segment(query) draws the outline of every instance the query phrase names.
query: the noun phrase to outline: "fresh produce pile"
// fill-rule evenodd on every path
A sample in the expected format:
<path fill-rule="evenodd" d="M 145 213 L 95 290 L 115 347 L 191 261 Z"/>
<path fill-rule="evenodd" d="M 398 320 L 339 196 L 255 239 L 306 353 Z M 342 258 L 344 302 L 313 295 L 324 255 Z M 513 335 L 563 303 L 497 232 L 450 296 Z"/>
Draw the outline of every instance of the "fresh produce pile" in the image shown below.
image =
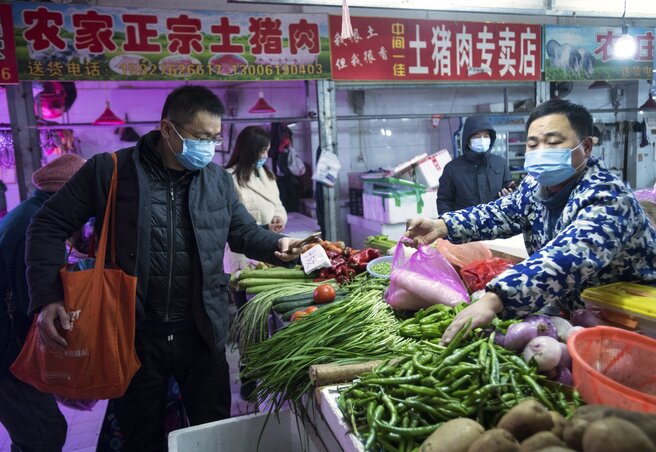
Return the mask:
<path fill-rule="evenodd" d="M 280 296 L 273 300 L 272 305 L 272 309 L 281 316 L 283 321 L 294 321 L 307 315 L 328 303 L 344 298 L 344 293 L 338 293 L 332 284 L 324 283 L 319 285 L 311 292 L 302 292 L 294 295 Z"/>
<path fill-rule="evenodd" d="M 419 450 L 423 452 L 452 451 L 481 452 L 581 451 L 586 452 L 624 452 L 643 451 L 656 452 L 656 416 L 602 406 L 584 406 L 577 409 L 567 420 L 554 411 L 548 411 L 546 407 L 533 399 L 527 399 L 514 407 L 502 417 L 496 427 L 486 431 L 483 426 L 468 418 L 457 418 L 443 424 L 424 441 Z"/>
<path fill-rule="evenodd" d="M 493 332 L 488 338 L 480 337 L 483 332 L 465 333 L 467 328 L 463 328 L 446 348 L 425 340 L 418 344 L 414 353 L 406 355 L 397 360 L 385 363 L 372 372 L 363 375 L 341 393 L 337 402 L 356 435 L 363 439 L 366 449 L 412 450 L 444 422 L 460 417 L 474 418 L 485 427 L 494 426 L 505 413 L 528 397 L 534 397 L 550 409 L 566 415 L 579 403 L 578 399 L 569 402 L 562 391 L 549 389 L 542 386 L 545 377 L 515 354 L 495 344 Z M 446 311 L 439 311 L 428 315 L 440 314 Z"/>
<path fill-rule="evenodd" d="M 305 274 L 301 268 L 268 267 L 260 269 L 249 269 L 241 270 L 236 278 L 235 282 L 239 288 L 245 290 L 247 294 L 256 294 L 285 286 L 295 286 L 301 284 L 313 282 L 313 278 Z M 310 284 L 305 287 L 310 287 Z"/>
<path fill-rule="evenodd" d="M 335 242 L 323 241 L 304 246 L 304 252 L 315 246 L 322 246 L 330 260 L 331 267 L 319 269 L 318 280 L 334 279 L 340 284 L 348 283 L 357 275 L 365 271 L 368 263 L 372 260 L 381 256 L 381 252 L 377 249 L 373 248 L 366 248 L 362 250 L 353 249 L 345 246 L 343 242 Z"/>
<path fill-rule="evenodd" d="M 381 300 L 384 286 L 380 279 L 372 278 L 364 274 L 358 278 L 357 284 L 343 298 L 311 313 L 299 321 L 291 323 L 266 340 L 249 345 L 242 356 L 243 370 L 242 377 L 257 382 L 256 396 L 259 401 L 271 403 L 271 409 L 277 412 L 285 401 L 290 401 L 302 411 L 301 398 L 312 386 L 308 372 L 310 365 L 326 363 L 347 364 L 392 357 L 402 352 L 412 342 L 398 336 L 398 323 L 389 307 Z"/>
<path fill-rule="evenodd" d="M 397 244 L 397 242 L 390 239 L 387 235 L 381 234 L 382 235 L 369 236 L 366 240 L 365 245 L 368 247 L 375 248 L 381 251 L 381 253 L 386 254 L 390 249 L 394 248 Z"/>

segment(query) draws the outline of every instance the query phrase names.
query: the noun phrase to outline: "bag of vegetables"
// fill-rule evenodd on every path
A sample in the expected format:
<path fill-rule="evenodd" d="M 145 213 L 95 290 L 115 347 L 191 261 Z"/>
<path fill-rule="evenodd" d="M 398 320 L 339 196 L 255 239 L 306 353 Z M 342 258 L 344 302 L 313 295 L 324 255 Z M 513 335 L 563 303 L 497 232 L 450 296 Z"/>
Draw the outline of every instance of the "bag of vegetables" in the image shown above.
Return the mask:
<path fill-rule="evenodd" d="M 421 246 L 417 251 L 407 258 L 404 251 L 404 246 L 397 246 L 393 261 L 389 287 L 385 295 L 385 299 L 394 309 L 417 310 L 436 304 L 441 304 L 452 306 L 464 301 L 469 302 L 468 293 L 456 271 L 442 255 L 436 249 L 426 246 Z"/>

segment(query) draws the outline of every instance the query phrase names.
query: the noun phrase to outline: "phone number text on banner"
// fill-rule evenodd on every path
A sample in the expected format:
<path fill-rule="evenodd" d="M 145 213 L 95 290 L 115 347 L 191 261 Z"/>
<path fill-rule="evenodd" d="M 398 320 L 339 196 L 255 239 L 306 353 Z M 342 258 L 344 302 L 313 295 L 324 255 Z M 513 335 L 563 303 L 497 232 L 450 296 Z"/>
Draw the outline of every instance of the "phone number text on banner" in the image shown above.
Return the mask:
<path fill-rule="evenodd" d="M 14 84 L 18 83 L 18 77 L 16 64 L 16 60 L 12 19 L 12 12 L 10 4 L 0 4 L 0 84 Z"/>
<path fill-rule="evenodd" d="M 213 11 L 190 11 L 93 7 L 82 5 L 70 5 L 17 2 L 13 4 L 13 14 L 19 75 L 23 80 L 110 80 L 130 79 L 149 80 L 188 79 L 261 80 L 330 78 L 328 26 L 324 15 L 309 15 L 246 13 L 225 13 Z"/>
<path fill-rule="evenodd" d="M 541 62 L 541 25 L 491 23 L 455 22 L 427 20 L 359 17 L 351 17 L 354 36 L 345 40 L 340 38 L 341 20 L 340 16 L 329 16 L 332 73 L 335 80 L 352 80 L 371 81 L 375 80 L 450 81 L 489 81 L 520 80 L 533 81 L 540 80 Z"/>

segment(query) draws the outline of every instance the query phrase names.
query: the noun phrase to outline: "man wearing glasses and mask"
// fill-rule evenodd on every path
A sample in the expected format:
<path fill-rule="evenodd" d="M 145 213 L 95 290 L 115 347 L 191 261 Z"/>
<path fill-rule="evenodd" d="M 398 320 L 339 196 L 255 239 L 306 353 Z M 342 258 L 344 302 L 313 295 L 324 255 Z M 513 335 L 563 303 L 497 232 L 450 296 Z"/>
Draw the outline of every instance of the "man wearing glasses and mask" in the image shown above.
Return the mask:
<path fill-rule="evenodd" d="M 656 232 L 630 188 L 591 154 L 594 144 L 592 116 L 585 107 L 560 99 L 552 99 L 536 107 L 527 120 L 527 140 L 525 166 L 528 175 L 514 192 L 493 202 L 444 214 L 438 220 L 416 219 L 410 221 L 406 233 L 417 244 L 431 243 L 438 238 L 446 238 L 455 243 L 511 237 L 522 232 L 529 257 L 498 275 L 487 284 L 485 293 L 479 300 L 460 312 L 446 331 L 442 339 L 446 344 L 471 319 L 471 329 L 490 323 L 497 314 L 507 318 L 520 318 L 549 307 L 568 312 L 583 306 L 579 295 L 586 288 L 620 281 L 635 282 L 656 282 Z"/>
<path fill-rule="evenodd" d="M 179 384 L 187 414 L 192 426 L 229 417 L 231 400 L 228 365 L 225 358 L 225 344 L 229 322 L 227 306 L 227 286 L 230 278 L 223 270 L 223 256 L 226 242 L 234 250 L 254 259 L 280 265 L 296 260 L 300 252 L 297 241 L 261 228 L 238 200 L 230 174 L 212 162 L 216 146 L 221 143 L 221 118 L 225 109 L 216 95 L 205 87 L 187 85 L 176 89 L 167 97 L 162 112 L 159 131 L 152 131 L 142 137 L 135 146 L 118 151 L 118 186 L 116 215 L 117 263 L 126 273 L 137 276 L 137 325 L 135 345 L 141 366 L 124 395 L 113 402 L 119 424 L 124 436 L 124 450 L 146 451 L 163 449 L 165 442 L 165 407 L 169 376 L 174 376 Z M 54 326 L 59 322 L 64 331 L 71 326 L 64 308 L 61 282 L 58 273 L 64 262 L 64 241 L 91 216 L 101 223 L 113 167 L 111 154 L 96 154 L 34 217 L 28 230 L 26 261 L 32 311 L 39 311 L 38 325 L 41 336 L 51 349 L 65 350 L 67 343 Z"/>

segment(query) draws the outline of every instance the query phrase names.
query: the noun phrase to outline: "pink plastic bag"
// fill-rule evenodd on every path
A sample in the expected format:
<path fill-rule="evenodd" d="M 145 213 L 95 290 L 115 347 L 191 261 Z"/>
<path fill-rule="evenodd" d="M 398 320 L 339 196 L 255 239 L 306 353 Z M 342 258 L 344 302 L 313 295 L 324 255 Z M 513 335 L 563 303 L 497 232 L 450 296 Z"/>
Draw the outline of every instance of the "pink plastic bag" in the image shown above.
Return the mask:
<path fill-rule="evenodd" d="M 385 299 L 394 309 L 417 310 L 428 307 L 434 304 L 441 304 L 453 306 L 461 302 L 469 302 L 468 293 L 460 278 L 453 267 L 436 249 L 426 246 L 420 246 L 418 250 L 408 258 L 406 258 L 403 246 L 398 246 L 394 256 L 390 280 L 390 286 L 385 293 Z"/>

